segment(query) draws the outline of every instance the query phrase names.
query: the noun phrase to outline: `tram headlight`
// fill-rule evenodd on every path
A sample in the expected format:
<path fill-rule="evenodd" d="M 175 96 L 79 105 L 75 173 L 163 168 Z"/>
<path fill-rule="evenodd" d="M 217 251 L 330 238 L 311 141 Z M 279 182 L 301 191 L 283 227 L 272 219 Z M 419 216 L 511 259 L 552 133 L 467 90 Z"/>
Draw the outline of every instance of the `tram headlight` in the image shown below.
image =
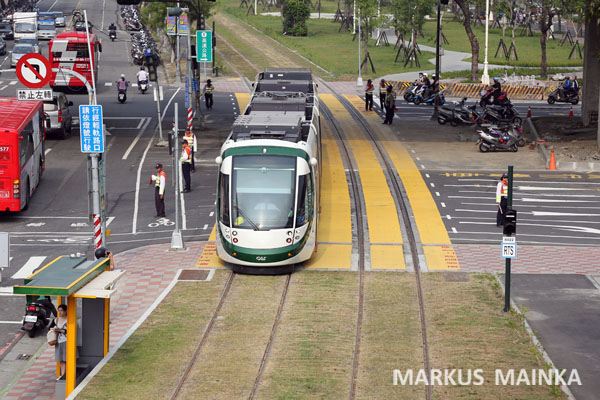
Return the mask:
<path fill-rule="evenodd" d="M 237 238 L 233 238 L 232 242 L 233 240 L 233 243 L 238 243 L 238 239 Z"/>
<path fill-rule="evenodd" d="M 232 231 L 232 236 L 237 236 L 237 231 Z"/>
<path fill-rule="evenodd" d="M 288 236 L 292 236 L 293 232 L 292 234 L 292 231 L 288 231 L 287 234 Z"/>
<path fill-rule="evenodd" d="M 292 239 L 291 238 L 287 238 L 286 241 L 288 243 L 292 243 Z"/>

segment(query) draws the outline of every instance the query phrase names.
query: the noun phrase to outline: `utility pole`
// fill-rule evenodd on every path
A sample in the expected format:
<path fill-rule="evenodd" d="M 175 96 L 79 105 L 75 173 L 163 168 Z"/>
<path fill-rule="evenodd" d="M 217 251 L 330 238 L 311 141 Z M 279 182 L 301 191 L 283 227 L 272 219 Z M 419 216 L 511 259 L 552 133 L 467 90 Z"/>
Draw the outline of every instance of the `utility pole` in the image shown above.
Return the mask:
<path fill-rule="evenodd" d="M 357 86 L 362 86 L 363 84 L 361 66 L 361 23 L 360 19 L 361 13 L 360 7 L 359 6 L 358 15 L 358 73 Z"/>
<path fill-rule="evenodd" d="M 176 72 L 176 81 L 177 83 L 181 83 L 181 79 L 180 64 L 179 65 L 180 59 L 180 50 L 179 29 L 179 14 L 176 18 Z M 178 1 L 177 3 L 177 7 L 179 10 L 180 6 L 180 4 Z"/>
<path fill-rule="evenodd" d="M 440 47 L 441 15 L 441 0 L 437 0 L 437 15 L 436 46 L 436 62 L 435 67 L 436 69 L 434 81 L 437 77 L 438 81 L 438 85 L 437 89 L 434 94 L 435 95 L 434 104 L 434 112 L 432 117 L 433 119 L 437 118 L 438 114 L 439 100 L 439 93 L 440 71 Z"/>
<path fill-rule="evenodd" d="M 181 9 L 187 13 L 187 68 L 188 83 L 187 87 L 188 93 L 186 94 L 188 97 L 188 104 L 187 117 L 186 122 L 187 120 L 186 128 L 191 130 L 193 123 L 191 118 L 193 110 L 192 103 L 192 78 L 193 80 L 192 71 L 191 40 L 191 27 L 189 15 L 189 8 L 185 8 Z"/>

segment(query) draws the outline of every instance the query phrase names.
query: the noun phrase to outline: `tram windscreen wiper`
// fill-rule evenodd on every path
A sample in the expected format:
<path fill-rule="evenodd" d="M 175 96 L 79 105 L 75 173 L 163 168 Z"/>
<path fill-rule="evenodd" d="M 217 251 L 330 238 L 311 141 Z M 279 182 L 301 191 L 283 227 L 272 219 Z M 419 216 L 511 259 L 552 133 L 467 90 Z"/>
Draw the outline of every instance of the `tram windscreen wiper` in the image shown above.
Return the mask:
<path fill-rule="evenodd" d="M 234 204 L 235 209 L 245 218 L 245 222 L 246 220 L 253 228 L 253 230 L 258 231 L 259 231 L 259 229 L 257 225 L 241 210 L 237 204 Z"/>

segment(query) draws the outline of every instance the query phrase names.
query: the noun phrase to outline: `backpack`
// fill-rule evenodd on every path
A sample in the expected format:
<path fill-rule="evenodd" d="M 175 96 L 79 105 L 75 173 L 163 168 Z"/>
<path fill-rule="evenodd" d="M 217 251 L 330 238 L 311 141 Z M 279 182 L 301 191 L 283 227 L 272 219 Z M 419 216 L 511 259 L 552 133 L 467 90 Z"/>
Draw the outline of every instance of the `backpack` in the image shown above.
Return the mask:
<path fill-rule="evenodd" d="M 579 89 L 579 85 L 577 80 L 575 79 L 573 79 L 572 84 L 572 88 L 574 91 L 578 91 Z"/>

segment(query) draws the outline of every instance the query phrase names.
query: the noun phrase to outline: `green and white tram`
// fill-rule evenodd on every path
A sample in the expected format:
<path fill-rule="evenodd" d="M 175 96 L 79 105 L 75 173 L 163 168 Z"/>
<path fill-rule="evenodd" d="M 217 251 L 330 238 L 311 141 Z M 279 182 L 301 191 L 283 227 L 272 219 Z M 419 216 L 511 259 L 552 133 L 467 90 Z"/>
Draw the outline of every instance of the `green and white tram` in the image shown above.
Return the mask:
<path fill-rule="evenodd" d="M 219 167 L 216 211 L 217 255 L 226 262 L 245 266 L 274 267 L 299 263 L 310 259 L 316 247 L 320 190 L 320 169 L 321 145 L 319 111 L 314 98 L 309 100 L 304 93 L 262 92 L 253 96 L 244 116 L 240 115 L 234 123 L 231 134 L 221 148 L 221 154 L 216 160 Z"/>

